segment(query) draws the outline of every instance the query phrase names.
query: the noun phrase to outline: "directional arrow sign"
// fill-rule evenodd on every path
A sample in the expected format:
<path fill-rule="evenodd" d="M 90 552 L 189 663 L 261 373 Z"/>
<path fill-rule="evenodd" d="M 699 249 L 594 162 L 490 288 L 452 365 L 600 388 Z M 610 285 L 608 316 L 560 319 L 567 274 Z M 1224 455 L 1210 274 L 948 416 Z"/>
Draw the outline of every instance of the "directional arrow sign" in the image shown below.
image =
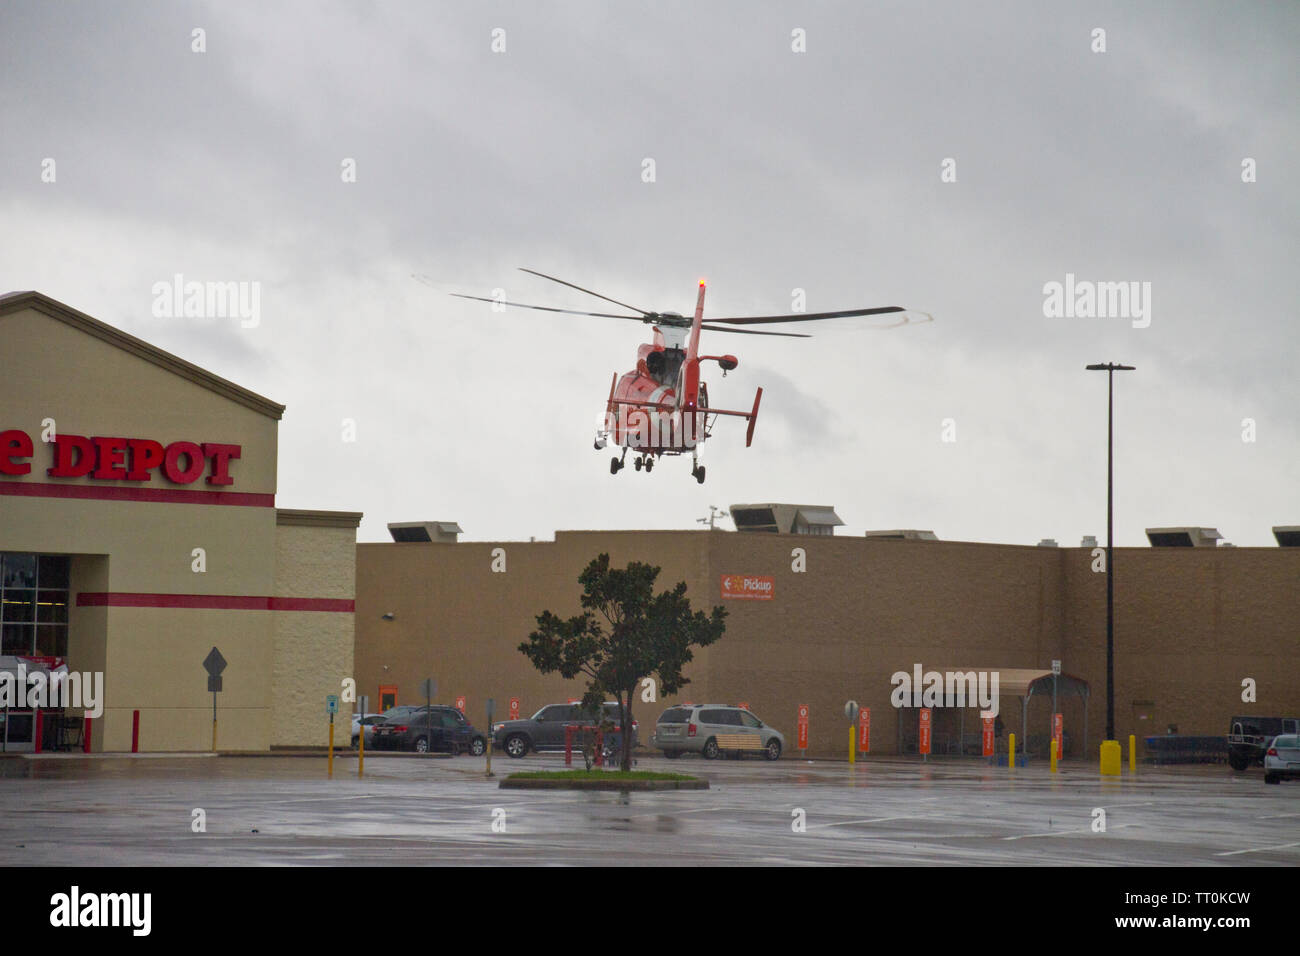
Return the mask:
<path fill-rule="evenodd" d="M 211 650 L 203 662 L 203 666 L 210 676 L 216 677 L 221 675 L 228 663 L 221 654 L 216 646 L 213 646 Z"/>

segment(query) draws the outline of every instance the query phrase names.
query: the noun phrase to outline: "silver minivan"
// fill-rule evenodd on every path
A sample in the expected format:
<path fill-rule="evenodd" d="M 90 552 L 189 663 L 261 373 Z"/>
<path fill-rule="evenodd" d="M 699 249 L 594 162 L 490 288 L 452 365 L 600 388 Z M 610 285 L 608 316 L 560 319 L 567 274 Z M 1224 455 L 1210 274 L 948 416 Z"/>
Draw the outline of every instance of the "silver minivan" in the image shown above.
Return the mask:
<path fill-rule="evenodd" d="M 784 736 L 746 709 L 729 705 L 702 704 L 672 707 L 663 712 L 658 720 L 650 745 L 663 751 L 665 758 L 676 758 L 685 753 L 698 753 L 709 759 L 718 759 L 728 752 L 741 753 L 761 753 L 769 760 L 778 760 L 784 748 Z"/>

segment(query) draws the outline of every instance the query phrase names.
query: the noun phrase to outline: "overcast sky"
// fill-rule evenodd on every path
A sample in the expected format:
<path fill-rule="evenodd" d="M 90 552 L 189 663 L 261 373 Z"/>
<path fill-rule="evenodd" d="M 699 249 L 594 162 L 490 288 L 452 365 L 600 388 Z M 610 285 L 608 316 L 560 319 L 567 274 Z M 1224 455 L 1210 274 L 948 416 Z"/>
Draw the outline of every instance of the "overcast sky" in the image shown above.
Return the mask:
<path fill-rule="evenodd" d="M 458 520 L 471 540 L 549 538 L 556 529 L 694 528 L 712 505 L 773 501 L 835 505 L 850 535 L 872 528 L 932 528 L 940 538 L 1027 544 L 1105 534 L 1106 379 L 1083 365 L 1118 360 L 1138 367 L 1116 378 L 1116 544 L 1143 545 L 1146 526 L 1211 525 L 1236 545 L 1273 546 L 1271 525 L 1300 524 L 1300 334 L 1297 330 L 1300 7 L 1293 3 L 253 3 L 2 3 L 0 20 L 0 291 L 36 289 L 288 406 L 281 424 L 278 505 L 365 511 L 360 540 L 387 540 L 387 521 Z M 605 312 L 605 304 L 515 270 L 546 271 L 650 310 L 691 311 L 698 278 L 709 279 L 706 315 L 791 312 L 793 289 L 805 290 L 808 311 L 894 304 L 934 314 L 935 321 L 888 331 L 820 326 L 811 340 L 705 335 L 705 350 L 737 353 L 741 365 L 725 379 L 706 365 L 713 405 L 744 409 L 765 388 L 753 447 L 745 449 L 743 421 L 721 421 L 702 453 L 709 480 L 697 486 L 685 458 L 611 477 L 608 454 L 591 448 L 612 373 L 632 368 L 645 325 L 491 307 L 446 296 L 453 291 Z M 184 280 L 259 283 L 260 319 L 155 317 L 154 283 Z M 1149 324 L 1135 317 L 1046 317 L 1044 284 L 1078 281 L 1150 283 Z"/>

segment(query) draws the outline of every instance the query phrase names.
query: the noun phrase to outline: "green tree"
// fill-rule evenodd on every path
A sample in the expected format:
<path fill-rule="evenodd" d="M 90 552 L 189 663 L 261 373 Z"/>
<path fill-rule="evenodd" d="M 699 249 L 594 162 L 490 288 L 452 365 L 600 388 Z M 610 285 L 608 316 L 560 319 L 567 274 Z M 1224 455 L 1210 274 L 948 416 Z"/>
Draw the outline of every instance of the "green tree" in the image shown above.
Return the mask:
<path fill-rule="evenodd" d="M 582 707 L 600 714 L 600 704 L 611 695 L 622 705 L 622 770 L 631 770 L 632 697 L 643 678 L 656 677 L 659 694 L 672 695 L 690 681 L 681 672 L 693 656 L 691 648 L 711 645 L 724 634 L 727 611 L 715 605 L 710 614 L 692 611 L 683 581 L 670 590 L 653 593 L 661 568 L 633 561 L 624 569 L 611 568 L 609 554 L 601 554 L 588 565 L 578 579 L 583 588 L 582 614 L 564 620 L 548 610 L 536 617 L 538 627 L 519 648 L 543 674 L 557 672 L 569 680 L 585 674 L 589 684 Z"/>

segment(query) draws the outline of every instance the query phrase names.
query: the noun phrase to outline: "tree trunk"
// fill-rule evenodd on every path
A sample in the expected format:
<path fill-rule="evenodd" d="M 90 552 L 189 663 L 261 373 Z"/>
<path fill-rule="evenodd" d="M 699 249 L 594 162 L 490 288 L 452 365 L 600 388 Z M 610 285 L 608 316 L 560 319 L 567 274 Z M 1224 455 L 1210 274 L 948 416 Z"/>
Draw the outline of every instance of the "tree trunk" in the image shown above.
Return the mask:
<path fill-rule="evenodd" d="M 632 721 L 631 704 L 632 698 L 635 688 L 635 684 L 627 692 L 625 705 L 621 707 L 622 735 L 622 744 L 621 768 L 625 773 L 631 770 L 632 749 L 631 728 Z"/>

